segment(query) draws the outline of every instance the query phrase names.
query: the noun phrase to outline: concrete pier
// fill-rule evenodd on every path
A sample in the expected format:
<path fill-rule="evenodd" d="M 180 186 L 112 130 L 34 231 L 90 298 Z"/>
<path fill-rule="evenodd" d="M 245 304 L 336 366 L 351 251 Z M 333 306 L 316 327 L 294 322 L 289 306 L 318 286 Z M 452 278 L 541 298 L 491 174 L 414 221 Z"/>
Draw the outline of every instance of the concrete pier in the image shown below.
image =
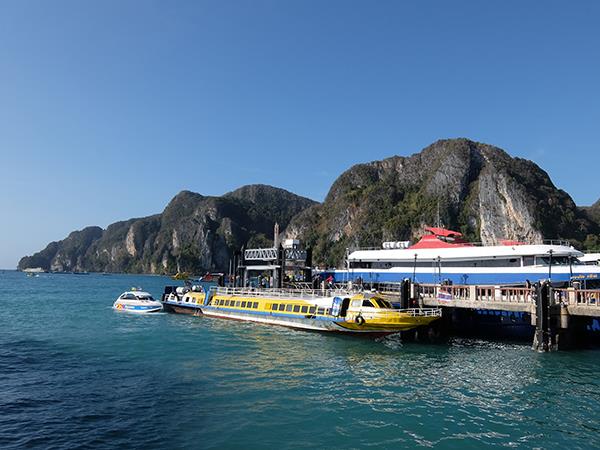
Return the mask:
<path fill-rule="evenodd" d="M 600 319 L 600 290 L 587 290 L 572 288 L 554 287 L 550 281 L 542 281 L 528 287 L 516 287 L 432 284 L 417 284 L 405 279 L 403 283 L 383 284 L 375 288 L 392 297 L 399 298 L 402 307 L 407 304 L 413 306 L 440 307 L 444 309 L 445 321 L 453 322 L 474 320 L 472 315 L 460 314 L 461 310 L 502 312 L 509 313 L 525 313 L 531 316 L 531 325 L 534 329 L 532 348 L 537 351 L 544 352 L 574 348 L 586 345 L 584 335 L 593 318 Z"/>

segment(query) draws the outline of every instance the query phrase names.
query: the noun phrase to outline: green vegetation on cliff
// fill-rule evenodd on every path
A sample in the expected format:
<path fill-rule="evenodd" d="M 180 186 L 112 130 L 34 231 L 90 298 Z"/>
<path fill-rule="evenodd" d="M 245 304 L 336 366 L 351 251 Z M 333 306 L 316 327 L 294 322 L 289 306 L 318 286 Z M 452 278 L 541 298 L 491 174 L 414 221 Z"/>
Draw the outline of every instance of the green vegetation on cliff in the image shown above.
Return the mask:
<path fill-rule="evenodd" d="M 271 246 L 274 222 L 278 222 L 286 237 L 299 238 L 312 249 L 314 263 L 339 266 L 347 249 L 359 246 L 379 246 L 383 240 L 416 240 L 428 225 L 440 224 L 460 231 L 470 240 L 493 244 L 505 239 L 528 241 L 547 239 L 569 239 L 576 247 L 586 250 L 600 250 L 600 201 L 589 208 L 578 208 L 568 194 L 554 186 L 547 173 L 531 161 L 512 157 L 499 148 L 465 139 L 439 140 L 418 153 L 408 157 L 395 156 L 387 159 L 354 166 L 342 174 L 333 184 L 324 202 L 320 204 L 281 189 L 263 185 L 245 186 L 219 197 L 209 197 L 187 191 L 177 194 L 161 214 L 112 224 L 105 231 L 95 226 L 71 233 L 65 240 L 51 243 L 43 250 L 20 261 L 19 268 L 40 267 L 52 270 L 76 270 L 126 272 L 170 273 L 181 271 L 197 273 L 210 270 L 227 270 L 231 254 L 243 247 Z"/>
<path fill-rule="evenodd" d="M 420 152 L 409 157 L 396 156 L 385 160 L 356 165 L 345 172 L 335 181 L 323 204 L 310 208 L 294 218 L 286 232 L 287 236 L 303 239 L 312 248 L 315 262 L 327 265 L 339 265 L 347 248 L 366 246 L 380 246 L 383 240 L 416 240 L 423 232 L 426 225 L 435 225 L 439 220 L 444 226 L 461 231 L 468 239 L 493 245 L 503 239 L 538 241 L 544 238 L 567 238 L 580 248 L 590 243 L 599 232 L 599 225 L 573 203 L 569 195 L 554 186 L 546 173 L 531 161 L 511 157 L 501 149 L 465 139 L 440 140 Z"/>
<path fill-rule="evenodd" d="M 46 249 L 20 261 L 19 268 L 38 266 L 48 270 L 65 271 L 77 270 L 117 272 L 170 273 L 184 271 L 195 273 L 227 269 L 231 255 L 242 246 L 269 243 L 267 236 L 272 236 L 274 223 L 278 222 L 283 229 L 295 215 L 316 202 L 280 189 L 263 185 L 244 186 L 221 197 L 208 197 L 188 191 L 182 191 L 174 197 L 161 214 L 112 224 L 105 230 L 95 227 L 72 233 L 65 240 L 50 244 Z"/>

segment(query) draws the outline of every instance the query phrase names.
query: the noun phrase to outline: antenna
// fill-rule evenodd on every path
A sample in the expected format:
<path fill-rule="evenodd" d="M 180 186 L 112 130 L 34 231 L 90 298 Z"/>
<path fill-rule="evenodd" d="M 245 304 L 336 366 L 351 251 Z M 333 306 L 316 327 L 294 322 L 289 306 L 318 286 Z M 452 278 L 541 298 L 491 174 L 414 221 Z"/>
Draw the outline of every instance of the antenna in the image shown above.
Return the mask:
<path fill-rule="evenodd" d="M 436 227 L 440 228 L 441 226 L 440 211 L 440 207 L 439 198 L 437 201 L 437 216 Z"/>

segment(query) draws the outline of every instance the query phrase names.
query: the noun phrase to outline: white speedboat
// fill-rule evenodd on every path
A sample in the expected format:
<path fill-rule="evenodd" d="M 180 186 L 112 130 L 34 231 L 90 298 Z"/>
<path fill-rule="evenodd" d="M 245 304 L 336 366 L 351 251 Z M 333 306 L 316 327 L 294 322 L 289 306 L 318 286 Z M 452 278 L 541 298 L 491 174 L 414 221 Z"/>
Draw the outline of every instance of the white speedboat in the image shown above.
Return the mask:
<path fill-rule="evenodd" d="M 154 299 L 150 293 L 140 290 L 133 290 L 122 293 L 113 305 L 113 310 L 136 313 L 153 313 L 162 311 L 162 306 L 161 302 Z"/>

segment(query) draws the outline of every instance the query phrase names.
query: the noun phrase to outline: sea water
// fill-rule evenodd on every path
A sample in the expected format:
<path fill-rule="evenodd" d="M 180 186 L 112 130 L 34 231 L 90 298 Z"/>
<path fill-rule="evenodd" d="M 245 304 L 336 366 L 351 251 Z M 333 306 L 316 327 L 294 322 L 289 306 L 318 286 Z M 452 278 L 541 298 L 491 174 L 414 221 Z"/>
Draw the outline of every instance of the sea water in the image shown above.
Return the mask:
<path fill-rule="evenodd" d="M 532 351 L 529 344 L 457 339 L 441 345 L 406 343 L 394 336 L 377 339 L 298 331 L 273 326 L 163 313 L 142 317 L 110 309 L 118 294 L 138 285 L 159 298 L 164 285 L 175 283 L 166 277 L 121 275 L 70 275 L 46 274 L 28 278 L 22 272 L 0 272 L 0 448 L 95 448 L 175 449 L 180 448 L 415 448 L 464 449 L 485 447 L 571 449 L 600 447 L 600 351 L 582 351 L 541 354 Z"/>

